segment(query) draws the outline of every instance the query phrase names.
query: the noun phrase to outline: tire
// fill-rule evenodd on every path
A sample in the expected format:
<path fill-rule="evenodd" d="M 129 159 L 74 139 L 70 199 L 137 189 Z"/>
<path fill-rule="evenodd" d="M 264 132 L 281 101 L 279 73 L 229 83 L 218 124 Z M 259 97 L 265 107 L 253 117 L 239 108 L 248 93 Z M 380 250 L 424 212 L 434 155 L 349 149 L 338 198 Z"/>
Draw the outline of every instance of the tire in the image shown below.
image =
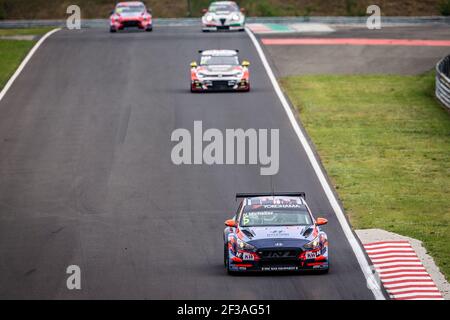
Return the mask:
<path fill-rule="evenodd" d="M 231 271 L 229 268 L 229 254 L 227 244 L 225 244 L 224 247 L 224 265 L 226 269 L 228 275 L 235 275 L 238 273 L 235 271 Z"/>
<path fill-rule="evenodd" d="M 110 33 L 115 33 L 118 31 L 114 28 L 110 28 Z"/>
<path fill-rule="evenodd" d="M 152 32 L 153 30 L 153 28 L 148 28 L 144 31 L 148 32 Z"/>
<path fill-rule="evenodd" d="M 227 244 L 224 244 L 224 267 L 227 268 L 228 268 L 228 249 Z"/>

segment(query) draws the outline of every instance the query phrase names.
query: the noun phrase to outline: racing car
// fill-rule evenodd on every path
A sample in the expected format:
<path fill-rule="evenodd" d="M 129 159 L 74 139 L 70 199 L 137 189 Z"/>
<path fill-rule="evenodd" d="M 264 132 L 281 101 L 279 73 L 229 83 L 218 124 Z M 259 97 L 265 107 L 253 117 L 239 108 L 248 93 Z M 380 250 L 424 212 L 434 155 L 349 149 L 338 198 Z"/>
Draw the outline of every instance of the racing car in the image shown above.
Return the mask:
<path fill-rule="evenodd" d="M 191 92 L 220 91 L 250 91 L 249 72 L 249 62 L 245 60 L 240 65 L 238 54 L 238 50 L 200 50 L 200 61 L 198 65 L 195 61 L 190 64 L 191 70 Z"/>
<path fill-rule="evenodd" d="M 217 1 L 211 3 L 208 9 L 203 9 L 202 26 L 202 31 L 206 32 L 207 31 L 229 30 L 244 31 L 245 29 L 245 14 L 244 16 L 245 9 L 240 9 L 238 5 L 233 1 Z"/>
<path fill-rule="evenodd" d="M 110 32 L 116 32 L 116 31 L 131 27 L 136 27 L 143 30 L 148 31 L 153 31 L 152 22 L 152 17 L 151 10 L 148 10 L 143 2 L 137 1 L 132 1 L 130 2 L 119 2 L 114 9 L 111 14 L 110 19 Z"/>
<path fill-rule="evenodd" d="M 237 194 L 236 198 L 241 200 L 236 214 L 232 219 L 225 221 L 224 240 L 224 264 L 227 272 L 231 274 L 240 272 L 255 271 L 291 271 L 314 270 L 320 273 L 327 273 L 329 268 L 327 234 L 320 228 L 328 222 L 323 218 L 314 218 L 305 200 L 305 193 L 301 192 L 295 193 Z"/>

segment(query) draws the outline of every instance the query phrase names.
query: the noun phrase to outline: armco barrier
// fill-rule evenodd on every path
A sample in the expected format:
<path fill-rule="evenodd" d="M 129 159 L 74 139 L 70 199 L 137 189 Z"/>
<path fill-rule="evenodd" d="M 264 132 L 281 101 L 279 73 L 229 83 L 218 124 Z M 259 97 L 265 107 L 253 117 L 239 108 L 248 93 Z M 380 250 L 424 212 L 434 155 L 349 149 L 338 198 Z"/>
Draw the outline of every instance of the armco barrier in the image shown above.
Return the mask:
<path fill-rule="evenodd" d="M 445 107 L 450 111 L 450 80 L 449 76 L 450 66 L 450 56 L 446 56 L 446 57 L 439 61 L 436 66 L 436 88 L 435 92 L 436 96 Z"/>
<path fill-rule="evenodd" d="M 356 25 L 365 26 L 368 16 L 356 17 L 334 17 L 301 16 L 297 17 L 247 17 L 246 23 L 268 23 L 281 24 L 304 23 L 321 23 L 333 25 Z M 398 17 L 382 16 L 382 26 L 429 24 L 450 24 L 450 17 L 446 16 L 433 16 L 411 17 Z M 59 20 L 0 20 L 0 28 L 14 28 L 37 27 L 47 26 L 64 27 L 67 22 L 63 19 Z M 200 18 L 154 18 L 154 26 L 193 26 L 200 25 Z M 107 27 L 109 22 L 108 19 L 82 19 L 82 28 L 88 28 Z"/>

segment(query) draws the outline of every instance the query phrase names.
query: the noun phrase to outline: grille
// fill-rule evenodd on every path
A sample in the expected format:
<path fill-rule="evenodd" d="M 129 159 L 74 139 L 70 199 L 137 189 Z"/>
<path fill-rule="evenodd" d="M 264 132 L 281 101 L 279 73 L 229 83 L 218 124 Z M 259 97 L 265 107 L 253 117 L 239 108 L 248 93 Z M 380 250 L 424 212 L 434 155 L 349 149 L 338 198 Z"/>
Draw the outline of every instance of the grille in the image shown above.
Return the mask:
<path fill-rule="evenodd" d="M 231 87 L 228 85 L 228 81 L 213 81 L 212 84 L 215 89 L 227 89 Z"/>
<path fill-rule="evenodd" d="M 268 249 L 259 251 L 262 260 L 268 260 L 266 261 L 277 260 L 286 260 L 297 259 L 301 252 L 301 250 L 295 249 L 286 249 L 282 250 L 272 249 Z"/>
<path fill-rule="evenodd" d="M 124 21 L 123 24 L 124 27 L 137 27 L 139 26 L 139 22 L 137 21 Z"/>

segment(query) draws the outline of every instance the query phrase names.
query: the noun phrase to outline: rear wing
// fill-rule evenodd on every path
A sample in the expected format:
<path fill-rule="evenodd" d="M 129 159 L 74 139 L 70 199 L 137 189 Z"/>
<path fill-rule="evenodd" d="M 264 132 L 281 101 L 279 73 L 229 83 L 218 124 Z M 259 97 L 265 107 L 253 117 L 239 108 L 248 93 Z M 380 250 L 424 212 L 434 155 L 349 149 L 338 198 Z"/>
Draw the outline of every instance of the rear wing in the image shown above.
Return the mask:
<path fill-rule="evenodd" d="M 236 195 L 236 199 L 247 198 L 259 197 L 266 196 L 281 196 L 300 197 L 306 200 L 306 196 L 305 192 L 268 192 L 266 193 L 237 193 Z"/>
<path fill-rule="evenodd" d="M 219 50 L 221 49 L 202 49 L 197 51 L 199 52 L 197 53 L 201 53 L 200 54 L 204 52 L 205 51 L 212 50 L 210 51 Z M 237 55 L 238 52 L 239 54 L 239 49 L 225 49 L 231 51 L 235 51 Z"/>

